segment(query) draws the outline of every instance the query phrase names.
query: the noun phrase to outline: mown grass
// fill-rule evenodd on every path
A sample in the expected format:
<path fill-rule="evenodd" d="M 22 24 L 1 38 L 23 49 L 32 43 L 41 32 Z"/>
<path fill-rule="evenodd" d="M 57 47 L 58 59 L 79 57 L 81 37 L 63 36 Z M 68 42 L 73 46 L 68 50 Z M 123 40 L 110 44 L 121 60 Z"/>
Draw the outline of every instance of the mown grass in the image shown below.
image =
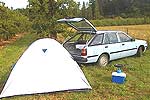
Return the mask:
<path fill-rule="evenodd" d="M 21 96 L 17 96 L 9 98 L 5 98 L 2 100 L 54 100 L 148 100 L 150 97 L 150 77 L 149 79 L 150 73 L 150 50 L 147 50 L 142 57 L 130 57 L 117 60 L 110 62 L 110 64 L 106 67 L 101 68 L 99 67 L 95 64 L 82 65 L 81 67 L 85 75 L 92 87 L 92 90 L 79 92 L 61 92 L 44 94 L 40 94 Z M 11 69 L 11 65 L 12 65 L 18 60 L 20 56 L 25 50 L 33 41 L 37 39 L 37 38 L 36 34 L 26 34 L 23 38 L 19 39 L 15 42 L 11 44 L 8 45 L 0 50 L 0 86 L 1 88 L 3 84 L 6 80 L 9 74 Z M 117 69 L 113 66 L 115 64 L 124 64 L 127 66 L 123 67 L 123 71 L 128 75 L 124 84 L 116 84 L 111 82 L 111 73 Z M 120 26 L 119 25 L 118 30 L 120 30 Z M 104 27 L 109 30 L 109 26 L 108 28 Z M 134 34 L 139 34 L 135 32 Z M 38 74 L 42 74 L 42 71 L 41 73 Z"/>

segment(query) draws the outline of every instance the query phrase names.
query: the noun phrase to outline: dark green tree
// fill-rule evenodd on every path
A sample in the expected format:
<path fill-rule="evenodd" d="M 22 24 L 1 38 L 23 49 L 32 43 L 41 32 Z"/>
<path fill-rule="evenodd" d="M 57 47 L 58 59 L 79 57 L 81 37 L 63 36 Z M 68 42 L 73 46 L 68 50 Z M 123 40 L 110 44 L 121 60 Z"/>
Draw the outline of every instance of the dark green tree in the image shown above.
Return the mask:
<path fill-rule="evenodd" d="M 82 17 L 87 17 L 86 14 L 87 14 L 85 2 L 84 1 L 82 7 L 81 11 L 82 15 L 81 13 Z"/>
<path fill-rule="evenodd" d="M 50 36 L 49 35 L 52 37 L 57 38 L 57 34 L 60 30 L 60 29 L 57 24 L 57 19 L 70 16 L 73 17 L 77 15 L 78 15 L 79 11 L 79 7 L 76 2 L 75 2 L 72 0 L 56 0 L 58 1 L 52 0 L 29 0 L 29 17 L 32 22 L 33 22 L 33 27 L 37 32 L 39 34 L 46 34 L 46 36 Z"/>

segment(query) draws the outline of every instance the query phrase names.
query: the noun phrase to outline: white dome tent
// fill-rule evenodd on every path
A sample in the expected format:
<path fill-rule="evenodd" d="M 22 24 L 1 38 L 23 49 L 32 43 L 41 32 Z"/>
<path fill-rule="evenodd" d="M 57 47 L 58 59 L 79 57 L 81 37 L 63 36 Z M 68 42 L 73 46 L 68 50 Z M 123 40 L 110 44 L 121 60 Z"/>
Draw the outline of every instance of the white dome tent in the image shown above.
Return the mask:
<path fill-rule="evenodd" d="M 20 95 L 32 94 L 41 93 L 46 93 L 59 91 L 72 90 L 76 90 L 91 89 L 91 87 L 77 63 L 71 58 L 71 56 L 63 46 L 56 41 L 52 39 L 44 38 L 46 39 L 40 39 L 31 44 L 29 47 L 19 59 L 11 72 L 9 77 L 0 95 L 0 98 L 13 96 Z"/>

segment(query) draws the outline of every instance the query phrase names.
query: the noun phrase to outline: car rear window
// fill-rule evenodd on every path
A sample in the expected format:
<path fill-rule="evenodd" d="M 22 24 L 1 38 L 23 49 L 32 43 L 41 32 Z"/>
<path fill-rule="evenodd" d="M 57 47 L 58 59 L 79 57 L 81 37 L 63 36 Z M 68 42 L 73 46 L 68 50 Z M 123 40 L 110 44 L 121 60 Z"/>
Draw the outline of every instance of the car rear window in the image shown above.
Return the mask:
<path fill-rule="evenodd" d="M 96 45 L 102 44 L 103 40 L 103 34 L 100 34 L 96 35 L 90 44 L 91 46 Z"/>

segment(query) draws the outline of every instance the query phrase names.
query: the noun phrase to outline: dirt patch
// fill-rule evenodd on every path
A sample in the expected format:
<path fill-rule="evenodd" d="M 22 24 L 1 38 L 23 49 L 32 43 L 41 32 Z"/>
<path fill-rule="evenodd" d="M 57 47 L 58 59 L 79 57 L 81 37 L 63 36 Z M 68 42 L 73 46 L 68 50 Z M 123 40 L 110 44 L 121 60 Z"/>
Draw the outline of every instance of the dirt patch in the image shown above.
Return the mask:
<path fill-rule="evenodd" d="M 4 40 L 0 41 L 0 49 L 1 49 L 7 45 L 14 42 L 18 39 L 25 35 L 26 34 L 28 33 L 19 33 L 15 35 L 15 36 L 8 40 Z"/>

